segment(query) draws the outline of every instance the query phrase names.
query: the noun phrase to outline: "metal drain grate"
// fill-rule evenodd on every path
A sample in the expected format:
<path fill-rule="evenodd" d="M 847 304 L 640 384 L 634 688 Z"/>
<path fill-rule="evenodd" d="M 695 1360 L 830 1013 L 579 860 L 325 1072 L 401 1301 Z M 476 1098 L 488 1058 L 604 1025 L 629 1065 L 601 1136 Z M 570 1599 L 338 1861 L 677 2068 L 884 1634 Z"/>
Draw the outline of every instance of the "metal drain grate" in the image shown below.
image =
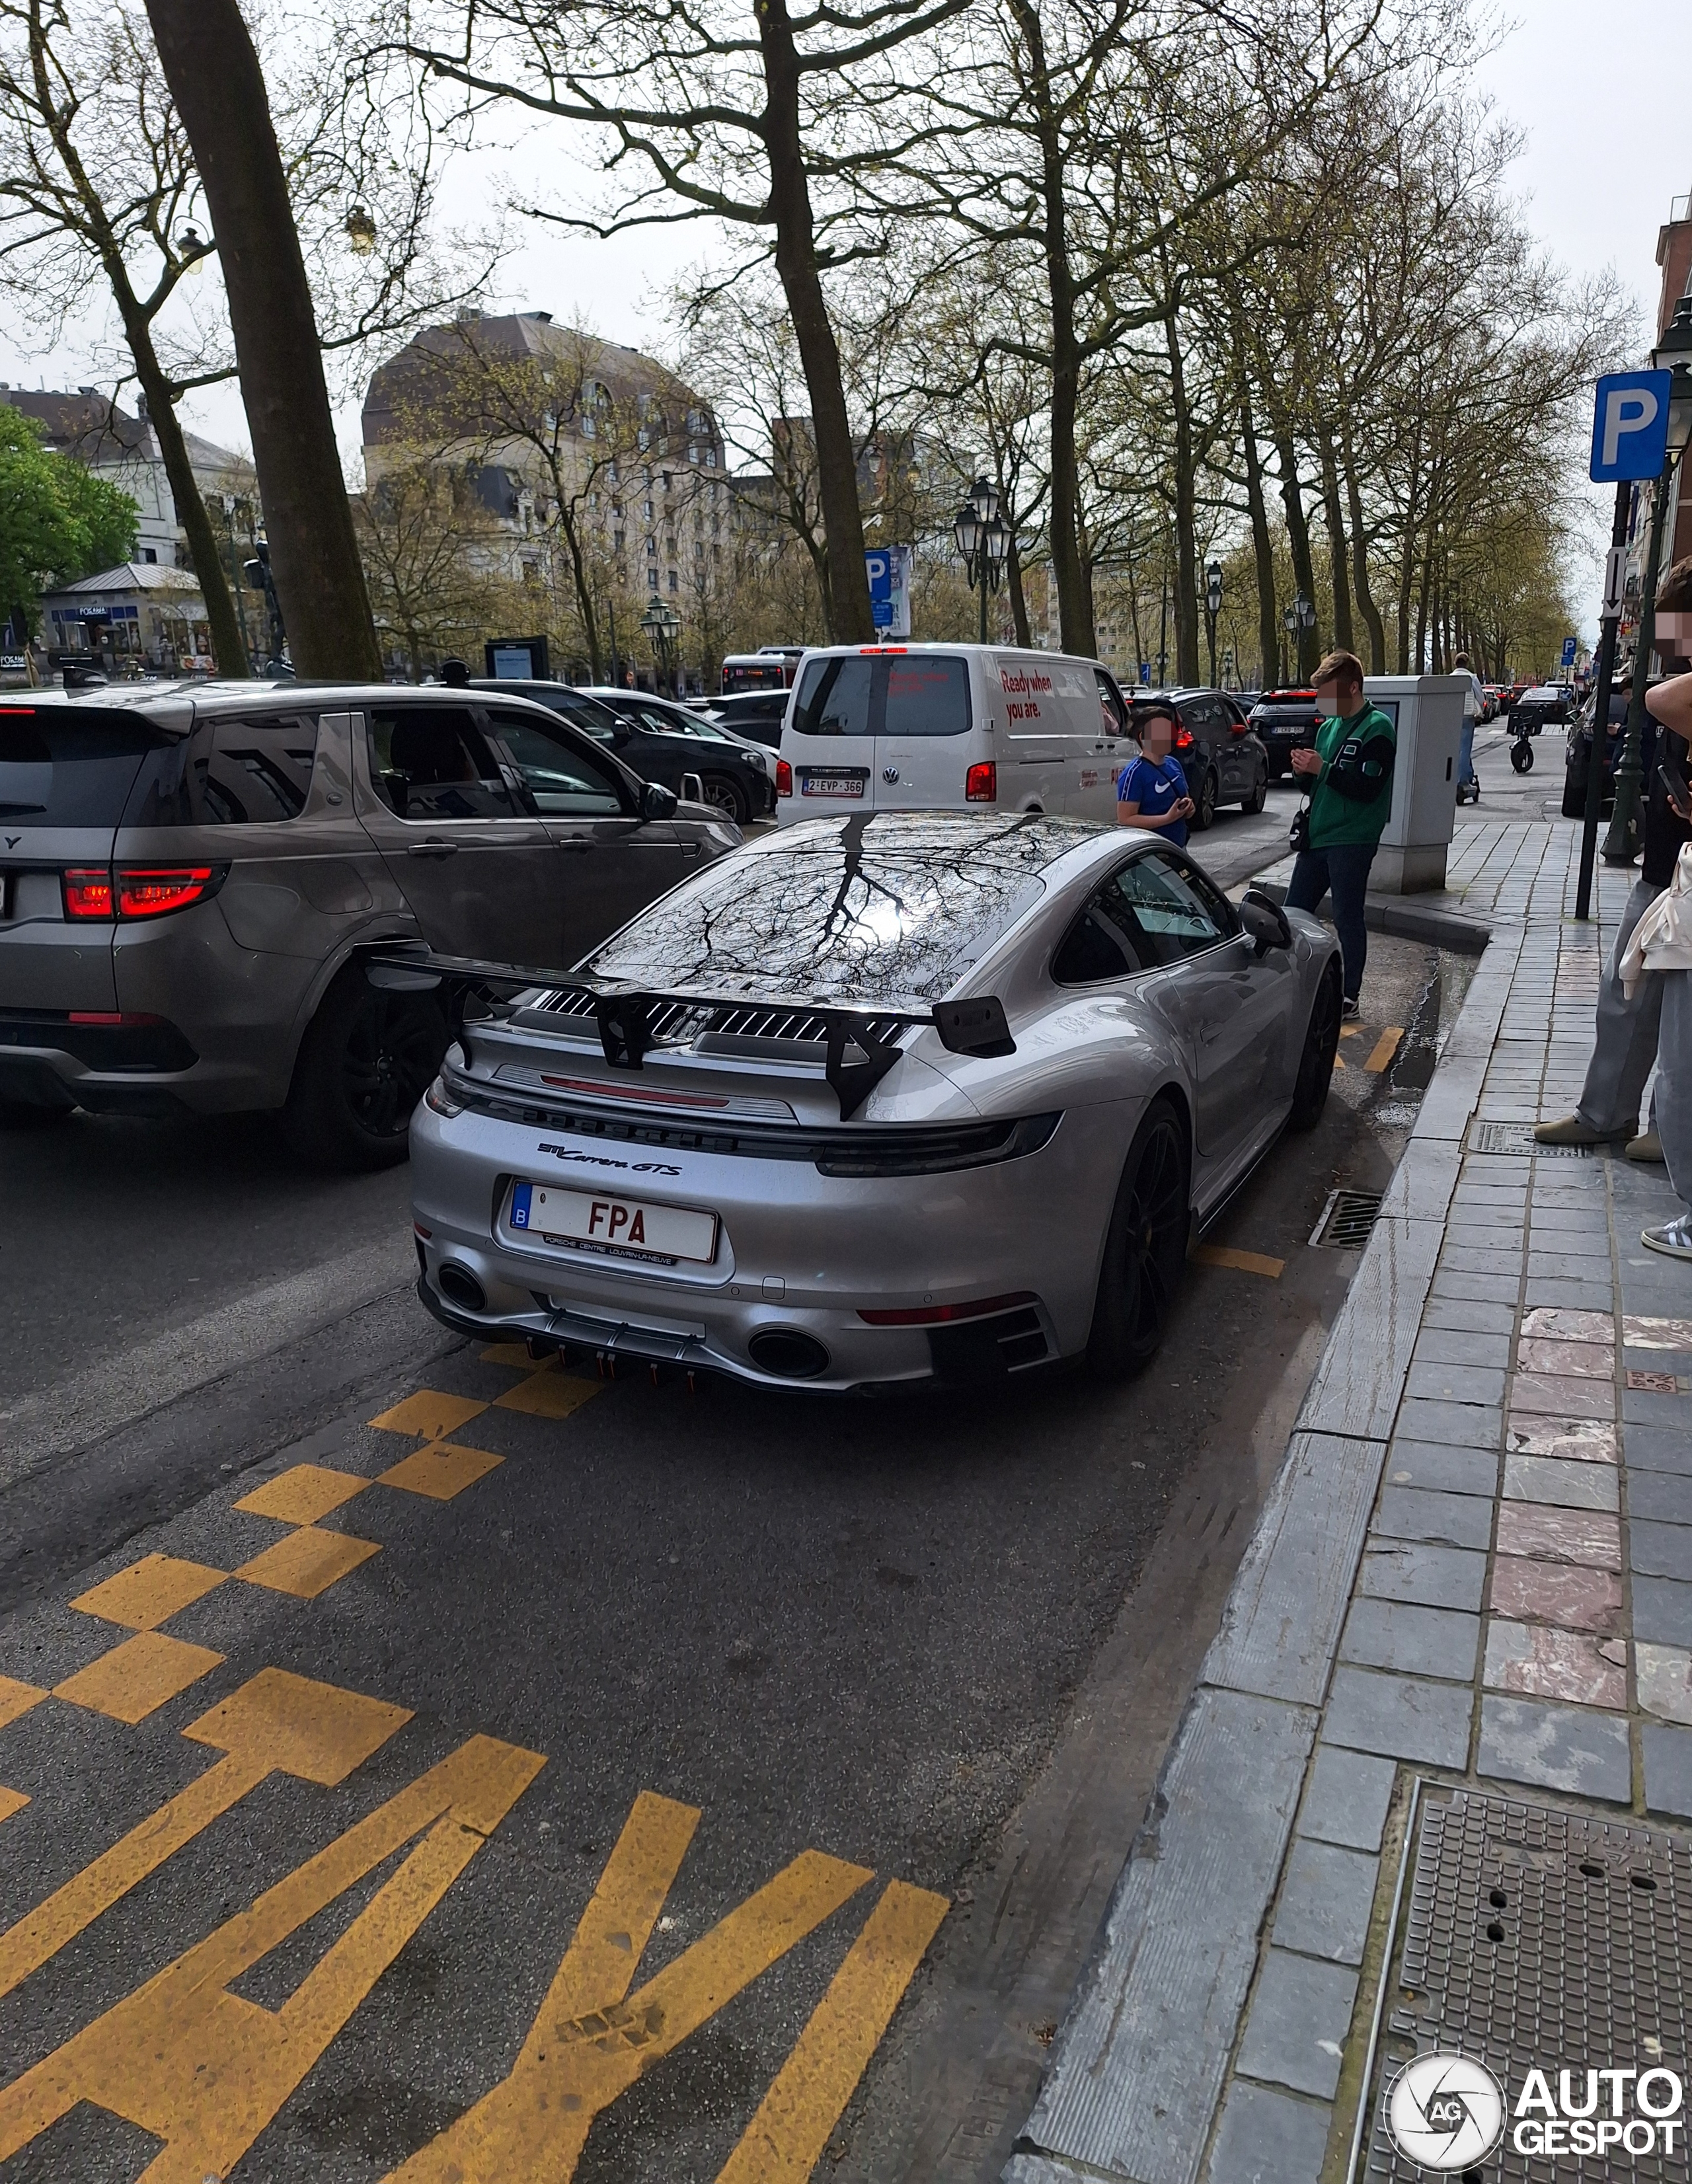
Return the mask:
<path fill-rule="evenodd" d="M 1419 1785 L 1413 1873 L 1387 1967 L 1376 2044 L 1366 2074 L 1362 2133 L 1368 2184 L 1417 2184 L 1423 2173 L 1395 2148 L 1385 2128 L 1382 2101 L 1398 2072 L 1417 2053 L 1461 2054 L 1483 2062 L 1504 2086 L 1506 2117 L 1513 2120 L 1531 2070 L 1543 2070 L 1555 2098 L 1566 2070 L 1581 2102 L 1589 2070 L 1639 2072 L 1661 2065 L 1684 2075 L 1692 2027 L 1692 1845 L 1678 1836 L 1515 1801 L 1423 1784 Z M 1577 2180 L 1593 2184 L 1624 2174 L 1630 2184 L 1685 2184 L 1689 2173 L 1684 2130 L 1647 2152 L 1538 2154 L 1516 2151 L 1511 2126 L 1485 2165 L 1486 2184 Z M 1600 2090 L 1600 2114 L 1609 2116 L 1611 2096 Z M 1623 2114 L 1637 2119 L 1644 2112 L 1629 2099 Z"/>
<path fill-rule="evenodd" d="M 1483 1122 L 1472 1125 L 1466 1141 L 1466 1149 L 1473 1152 L 1509 1155 L 1527 1155 L 1538 1157 L 1592 1158 L 1594 1149 L 1589 1146 L 1544 1145 L 1534 1140 L 1532 1124 L 1516 1123 Z"/>
<path fill-rule="evenodd" d="M 1316 1228 L 1309 1239 L 1311 1245 L 1337 1248 L 1359 1248 L 1367 1242 L 1381 1206 L 1382 1193 L 1340 1189 L 1329 1195 Z"/>

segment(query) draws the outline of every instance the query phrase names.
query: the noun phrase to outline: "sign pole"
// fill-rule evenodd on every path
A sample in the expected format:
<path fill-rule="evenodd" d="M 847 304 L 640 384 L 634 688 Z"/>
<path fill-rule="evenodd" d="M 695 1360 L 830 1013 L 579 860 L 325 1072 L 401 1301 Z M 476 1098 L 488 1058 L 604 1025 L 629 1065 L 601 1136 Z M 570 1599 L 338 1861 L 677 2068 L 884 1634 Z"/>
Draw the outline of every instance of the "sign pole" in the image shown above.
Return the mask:
<path fill-rule="evenodd" d="M 1577 921 L 1589 921 L 1603 792 L 1604 760 L 1608 741 L 1609 714 L 1622 607 L 1621 560 L 1625 546 L 1632 488 L 1628 482 L 1617 483 L 1610 555 L 1606 559 L 1605 594 L 1602 609 L 1600 640 L 1594 678 L 1593 727 L 1575 914 Z"/>

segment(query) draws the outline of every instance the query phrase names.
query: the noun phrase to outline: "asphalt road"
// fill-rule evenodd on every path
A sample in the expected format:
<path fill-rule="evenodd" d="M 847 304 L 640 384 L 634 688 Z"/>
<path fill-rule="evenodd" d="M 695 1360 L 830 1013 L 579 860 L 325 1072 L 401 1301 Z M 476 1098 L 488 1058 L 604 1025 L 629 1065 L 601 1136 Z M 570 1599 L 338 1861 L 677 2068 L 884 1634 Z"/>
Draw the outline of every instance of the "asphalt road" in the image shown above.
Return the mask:
<path fill-rule="evenodd" d="M 1321 1127 L 1276 1148 L 1204 1241 L 1159 1365 L 1126 1389 L 1054 1375 L 986 1401 L 831 1403 L 674 1379 L 584 1379 L 450 1339 L 409 1297 L 404 1172 L 350 1185 L 299 1178 L 257 1122 L 210 1129 L 91 1123 L 3 1145 L 4 1419 L 0 1421 L 0 2162 L 20 2178 L 127 2179 L 168 2146 L 162 2177 L 617 2180 L 986 2177 L 997 2173 L 1120 1863 L 1124 1814 L 1140 1810 L 1355 1257 L 1308 1241 L 1330 1190 L 1385 1184 L 1466 970 L 1422 947 L 1376 939 L 1365 1001 Z M 1281 852 L 1291 796 L 1256 820 L 1222 816 L 1199 852 L 1226 883 Z"/>

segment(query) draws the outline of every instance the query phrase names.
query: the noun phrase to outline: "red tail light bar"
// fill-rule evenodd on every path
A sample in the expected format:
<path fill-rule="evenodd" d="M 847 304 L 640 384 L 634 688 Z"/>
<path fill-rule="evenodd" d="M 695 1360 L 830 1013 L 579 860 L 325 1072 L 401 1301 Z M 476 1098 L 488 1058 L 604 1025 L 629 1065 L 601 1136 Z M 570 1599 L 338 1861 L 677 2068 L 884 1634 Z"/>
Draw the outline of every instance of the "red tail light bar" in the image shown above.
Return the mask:
<path fill-rule="evenodd" d="M 790 763 L 784 759 L 778 759 L 776 772 L 776 793 L 778 799 L 791 798 L 793 792 L 793 778 Z"/>
<path fill-rule="evenodd" d="M 215 894 L 227 874 L 228 866 L 207 864 L 185 866 L 67 868 L 60 874 L 64 917 L 77 922 L 137 921 L 166 915 Z"/>

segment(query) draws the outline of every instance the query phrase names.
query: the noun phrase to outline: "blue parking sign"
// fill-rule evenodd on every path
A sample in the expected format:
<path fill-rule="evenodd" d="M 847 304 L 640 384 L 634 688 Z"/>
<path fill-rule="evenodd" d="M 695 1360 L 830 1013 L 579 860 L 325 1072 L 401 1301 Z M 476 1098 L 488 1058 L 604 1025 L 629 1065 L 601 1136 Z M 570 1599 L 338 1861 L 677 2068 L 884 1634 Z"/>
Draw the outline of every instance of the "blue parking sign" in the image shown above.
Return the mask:
<path fill-rule="evenodd" d="M 1654 478 L 1661 473 L 1667 458 L 1669 408 L 1672 376 L 1667 370 L 1606 375 L 1597 381 L 1589 476 L 1596 482 L 1616 482 Z"/>
<path fill-rule="evenodd" d="M 1576 659 L 1578 645 L 1576 638 L 1572 636 L 1564 638 L 1561 653 L 1561 664 L 1566 669 L 1573 666 Z"/>

